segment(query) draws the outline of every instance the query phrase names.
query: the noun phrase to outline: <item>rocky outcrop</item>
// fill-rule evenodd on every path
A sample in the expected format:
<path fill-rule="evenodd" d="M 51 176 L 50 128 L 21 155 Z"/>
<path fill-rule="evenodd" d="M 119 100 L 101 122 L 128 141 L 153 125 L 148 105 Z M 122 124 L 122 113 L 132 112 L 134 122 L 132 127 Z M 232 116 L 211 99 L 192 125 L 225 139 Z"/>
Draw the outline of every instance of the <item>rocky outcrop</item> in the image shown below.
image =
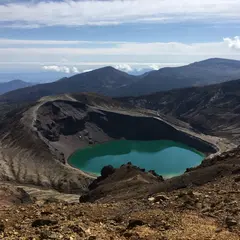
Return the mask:
<path fill-rule="evenodd" d="M 239 184 L 240 164 L 239 160 L 240 156 L 240 151 L 236 149 L 228 154 L 222 154 L 219 160 L 219 156 L 214 157 L 211 162 L 209 159 L 208 165 L 204 162 L 197 167 L 192 169 L 188 169 L 185 173 L 179 176 L 164 180 L 161 176 L 159 176 L 153 171 L 145 172 L 145 170 L 134 166 L 130 163 L 123 165 L 119 168 L 115 169 L 110 166 L 104 167 L 102 171 L 102 175 L 92 182 L 89 186 L 89 192 L 86 194 L 80 197 L 80 202 L 93 202 L 97 200 L 101 202 L 108 202 L 112 200 L 119 200 L 133 198 L 143 198 L 158 193 L 158 194 L 153 197 L 149 197 L 149 200 L 153 202 L 163 202 L 169 200 L 167 196 L 159 193 L 173 192 L 173 191 L 181 189 L 194 189 L 200 187 L 204 188 L 205 184 L 217 184 L 223 179 L 231 179 L 232 183 L 232 187 L 236 190 Z"/>
<path fill-rule="evenodd" d="M 140 198 L 147 193 L 148 193 L 148 189 L 152 186 L 157 185 L 165 180 L 161 176 L 153 175 L 151 171 L 147 172 L 143 169 L 137 168 L 139 167 L 134 166 L 129 162 L 128 164 L 124 165 L 117 169 L 115 169 L 111 166 L 104 167 L 101 172 L 101 176 L 94 180 L 89 186 L 89 191 L 87 194 L 80 196 L 80 202 L 92 202 L 101 199 L 105 202 L 112 201 L 110 200 L 114 197 L 115 200 L 120 200 L 128 198 Z"/>
<path fill-rule="evenodd" d="M 168 191 L 172 191 L 178 189 L 192 187 L 201 186 L 210 182 L 219 181 L 224 177 L 234 177 L 234 175 L 238 175 L 240 172 L 240 149 L 238 148 L 233 150 L 214 157 L 210 159 L 205 159 L 200 165 L 196 167 L 191 169 L 187 169 L 187 170 L 183 175 L 171 178 L 153 187 L 150 191 L 151 193 L 155 192 Z M 237 178 L 234 178 L 234 182 L 235 180 Z"/>
<path fill-rule="evenodd" d="M 48 102 L 43 106 L 39 108 L 38 113 L 39 118 L 36 121 L 35 125 L 41 134 L 45 137 L 50 141 L 58 141 L 61 135 L 73 135 L 79 132 L 84 129 L 84 125 L 87 119 L 86 105 L 79 102 L 71 102 L 71 104 L 67 104 L 60 101 L 54 102 Z"/>
<path fill-rule="evenodd" d="M 1 184 L 0 187 L 0 209 L 5 206 L 10 206 L 16 204 L 26 204 L 33 203 L 33 201 L 27 192 L 23 190 L 23 189 L 19 187 L 15 187 L 7 184 Z"/>
<path fill-rule="evenodd" d="M 47 188 L 55 189 L 62 192 L 71 193 L 82 193 L 87 187 L 92 180 L 92 177 L 82 173 L 76 169 L 74 169 L 64 164 L 64 157 L 60 151 L 56 151 L 50 144 L 50 140 L 44 139 L 34 126 L 39 105 L 37 104 L 21 110 L 11 117 L 10 118 L 6 118 L 4 123 L 0 130 L 0 161 L 1 165 L 0 180 L 4 181 L 15 182 L 40 186 Z"/>

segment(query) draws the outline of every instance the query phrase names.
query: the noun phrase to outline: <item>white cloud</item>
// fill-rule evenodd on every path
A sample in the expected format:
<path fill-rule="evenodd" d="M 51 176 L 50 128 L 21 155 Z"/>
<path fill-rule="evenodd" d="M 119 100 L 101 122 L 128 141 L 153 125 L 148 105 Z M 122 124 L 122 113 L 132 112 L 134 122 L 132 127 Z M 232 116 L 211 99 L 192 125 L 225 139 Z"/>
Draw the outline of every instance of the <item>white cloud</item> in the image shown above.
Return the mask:
<path fill-rule="evenodd" d="M 116 0 L 112 1 L 100 0 L 96 1 L 88 0 L 81 1 L 65 0 L 63 1 L 48 1 L 14 2 L 0 5 L 0 21 L 4 27 L 23 27 L 34 28 L 44 26 L 50 26 L 61 25 L 68 26 L 91 25 L 109 25 L 134 22 L 176 22 L 190 20 L 200 20 L 205 21 L 209 19 L 225 21 L 228 20 L 239 20 L 240 4 L 240 0 L 160 0 L 123 0 Z"/>
<path fill-rule="evenodd" d="M 86 69 L 81 72 L 84 73 L 85 73 L 93 71 L 95 69 Z"/>
<path fill-rule="evenodd" d="M 86 69 L 80 70 L 75 66 L 68 66 L 52 65 L 46 65 L 41 67 L 43 68 L 42 69 L 46 71 L 63 72 L 61 73 L 71 74 L 75 74 L 89 72 L 95 69 Z"/>
<path fill-rule="evenodd" d="M 129 72 L 133 71 L 132 67 L 128 64 L 122 63 L 123 64 L 118 64 L 114 66 L 113 67 L 117 69 L 122 71 Z"/>
<path fill-rule="evenodd" d="M 76 67 L 72 67 L 62 66 L 53 65 L 51 66 L 43 66 L 42 69 L 48 71 L 53 71 L 67 73 L 67 74 L 72 73 L 79 73 L 79 71 Z"/>
<path fill-rule="evenodd" d="M 46 71 L 62 72 L 68 74 L 73 74 L 84 73 L 92 71 L 95 69 L 107 66 L 109 65 L 110 67 L 110 63 L 106 63 L 104 64 L 100 62 L 101 63 L 89 63 L 89 65 L 94 66 L 94 65 L 97 67 L 90 69 L 85 69 L 85 67 L 81 64 L 85 64 L 83 63 L 82 63 L 78 66 L 81 66 L 81 70 L 78 68 L 74 66 L 65 66 L 55 65 L 43 66 L 42 69 Z M 115 65 L 112 66 L 116 69 L 129 73 L 134 72 L 140 72 L 144 70 L 150 70 L 148 71 L 152 70 L 150 69 L 157 70 L 161 67 L 159 66 L 161 65 L 152 63 L 154 64 L 145 63 L 141 64 L 135 63 L 128 64 L 124 63 L 119 63 Z M 161 63 L 162 67 L 169 66 L 178 66 L 179 64 L 162 64 Z M 185 64 L 180 64 L 182 65 L 184 65 Z"/>
<path fill-rule="evenodd" d="M 51 71 L 62 72 L 66 73 L 70 73 L 70 69 L 68 67 L 62 66 L 58 66 L 55 65 L 51 66 L 43 66 L 42 69 L 44 70 Z"/>
<path fill-rule="evenodd" d="M 227 45 L 231 48 L 235 49 L 240 50 L 240 37 L 238 36 L 237 36 L 233 38 L 224 38 L 224 41 L 229 44 Z"/>
<path fill-rule="evenodd" d="M 11 56 L 11 61 L 14 61 L 13 54 L 17 57 L 21 57 L 21 61 L 25 61 L 24 58 L 31 56 L 33 62 L 35 56 L 40 56 L 45 58 L 45 60 L 53 59 L 57 59 L 57 61 L 65 57 L 69 60 L 69 56 L 77 58 L 88 55 L 91 56 L 97 55 L 101 56 L 105 55 L 112 56 L 114 55 L 119 56 L 126 56 L 125 58 L 130 55 L 138 57 L 139 56 L 161 56 L 168 55 L 166 56 L 191 55 L 202 55 L 215 56 L 224 55 L 235 54 L 239 55 L 239 53 L 230 51 L 228 44 L 226 40 L 221 42 L 197 43 L 188 44 L 177 42 L 161 42 L 139 43 L 131 43 L 133 42 L 116 44 L 113 46 L 105 46 L 91 47 L 83 48 L 85 47 L 72 48 L 68 46 L 64 47 L 50 47 L 46 48 L 42 47 L 28 47 L 23 48 L 19 47 L 11 48 L 0 48 L 1 53 L 0 58 L 1 59 L 5 60 Z M 126 60 L 122 62 L 127 62 Z"/>
<path fill-rule="evenodd" d="M 126 72 L 135 72 L 133 71 L 140 72 L 144 70 L 144 69 L 155 70 L 159 70 L 161 66 L 162 65 L 156 64 L 152 64 L 144 63 L 146 64 L 141 64 L 141 66 L 138 65 L 140 64 L 132 64 L 120 63 L 122 64 L 113 65 L 113 67 L 119 70 Z M 165 64 L 161 64 L 163 65 L 164 68 L 165 66 Z M 171 63 L 170 65 L 172 65 Z"/>
<path fill-rule="evenodd" d="M 154 70 L 159 70 L 160 68 L 160 66 L 155 64 L 152 64 L 148 67 Z"/>
<path fill-rule="evenodd" d="M 72 67 L 72 72 L 75 73 L 79 73 L 79 71 L 76 67 Z"/>

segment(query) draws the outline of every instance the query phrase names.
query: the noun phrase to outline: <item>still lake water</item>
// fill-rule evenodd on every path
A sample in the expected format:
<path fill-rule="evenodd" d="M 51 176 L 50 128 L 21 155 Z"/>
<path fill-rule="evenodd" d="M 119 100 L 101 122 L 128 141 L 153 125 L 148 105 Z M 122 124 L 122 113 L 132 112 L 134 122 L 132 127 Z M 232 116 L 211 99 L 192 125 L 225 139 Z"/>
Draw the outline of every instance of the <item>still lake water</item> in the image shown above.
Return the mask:
<path fill-rule="evenodd" d="M 185 172 L 186 168 L 193 167 L 199 165 L 204 158 L 204 155 L 180 143 L 165 140 L 153 141 L 139 141 L 119 140 L 93 146 L 77 151 L 70 157 L 68 161 L 70 165 L 81 170 L 99 175 L 103 167 L 107 165 L 111 165 L 114 167 L 119 167 L 123 164 L 130 162 L 134 165 L 147 170 L 155 170 L 156 173 L 165 177 L 170 177 L 179 175 Z"/>

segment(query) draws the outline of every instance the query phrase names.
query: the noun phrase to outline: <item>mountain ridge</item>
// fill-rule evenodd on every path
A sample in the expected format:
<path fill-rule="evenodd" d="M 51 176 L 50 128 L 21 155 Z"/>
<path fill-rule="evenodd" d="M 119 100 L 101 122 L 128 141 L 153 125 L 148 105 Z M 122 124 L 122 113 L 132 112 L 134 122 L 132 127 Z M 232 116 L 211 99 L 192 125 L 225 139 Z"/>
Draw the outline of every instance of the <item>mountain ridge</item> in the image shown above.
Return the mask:
<path fill-rule="evenodd" d="M 240 139 L 239 131 L 240 127 L 240 90 L 240 79 L 206 86 L 192 87 L 167 91 L 159 92 L 143 96 L 135 97 L 129 97 L 117 99 L 137 107 L 149 109 L 153 110 L 165 115 L 179 119 L 192 125 L 196 129 L 203 133 L 228 138 L 239 143 Z"/>
<path fill-rule="evenodd" d="M 194 86 L 208 85 L 236 79 L 240 79 L 240 61 L 236 60 L 225 59 L 219 58 L 212 58 L 197 62 L 196 62 L 183 66 L 171 68 L 171 67 L 162 68 L 156 71 L 151 71 L 138 82 L 132 84 L 126 88 L 122 89 L 121 96 L 129 96 L 133 95 L 136 96 L 148 94 L 160 91 L 164 91 Z"/>
<path fill-rule="evenodd" d="M 71 77 L 61 79 L 55 82 L 37 85 L 9 92 L 1 96 L 0 97 L 0 101 L 20 102 L 35 101 L 44 96 L 68 93 L 87 92 L 93 92 L 109 96 L 138 96 L 156 92 L 193 86 L 207 85 L 240 78 L 240 61 L 225 59 L 215 58 L 213 59 L 209 59 L 184 66 L 171 68 L 172 67 L 163 68 L 156 71 L 151 71 L 139 76 L 133 76 L 109 66 L 88 72 L 75 75 Z"/>
<path fill-rule="evenodd" d="M 16 79 L 11 81 L 5 82 L 0 82 L 0 94 L 3 94 L 10 91 L 16 90 L 18 89 L 27 87 L 33 85 L 33 83 L 27 82 L 24 81 L 19 79 Z"/>

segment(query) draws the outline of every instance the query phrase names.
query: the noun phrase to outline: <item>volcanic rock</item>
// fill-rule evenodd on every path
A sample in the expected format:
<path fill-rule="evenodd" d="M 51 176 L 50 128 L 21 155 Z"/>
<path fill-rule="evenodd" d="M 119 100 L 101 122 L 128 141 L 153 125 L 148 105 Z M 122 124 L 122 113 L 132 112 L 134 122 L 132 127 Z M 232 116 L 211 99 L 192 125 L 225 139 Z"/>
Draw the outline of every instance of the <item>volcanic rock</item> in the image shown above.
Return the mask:
<path fill-rule="evenodd" d="M 32 227 L 38 227 L 47 225 L 47 226 L 51 225 L 55 225 L 59 222 L 55 220 L 43 219 L 38 219 L 34 221 L 33 220 Z"/>
<path fill-rule="evenodd" d="M 142 220 L 135 219 L 131 219 L 130 221 L 129 219 L 129 223 L 127 227 L 129 229 L 135 228 L 137 226 L 141 226 L 145 224 Z"/>

